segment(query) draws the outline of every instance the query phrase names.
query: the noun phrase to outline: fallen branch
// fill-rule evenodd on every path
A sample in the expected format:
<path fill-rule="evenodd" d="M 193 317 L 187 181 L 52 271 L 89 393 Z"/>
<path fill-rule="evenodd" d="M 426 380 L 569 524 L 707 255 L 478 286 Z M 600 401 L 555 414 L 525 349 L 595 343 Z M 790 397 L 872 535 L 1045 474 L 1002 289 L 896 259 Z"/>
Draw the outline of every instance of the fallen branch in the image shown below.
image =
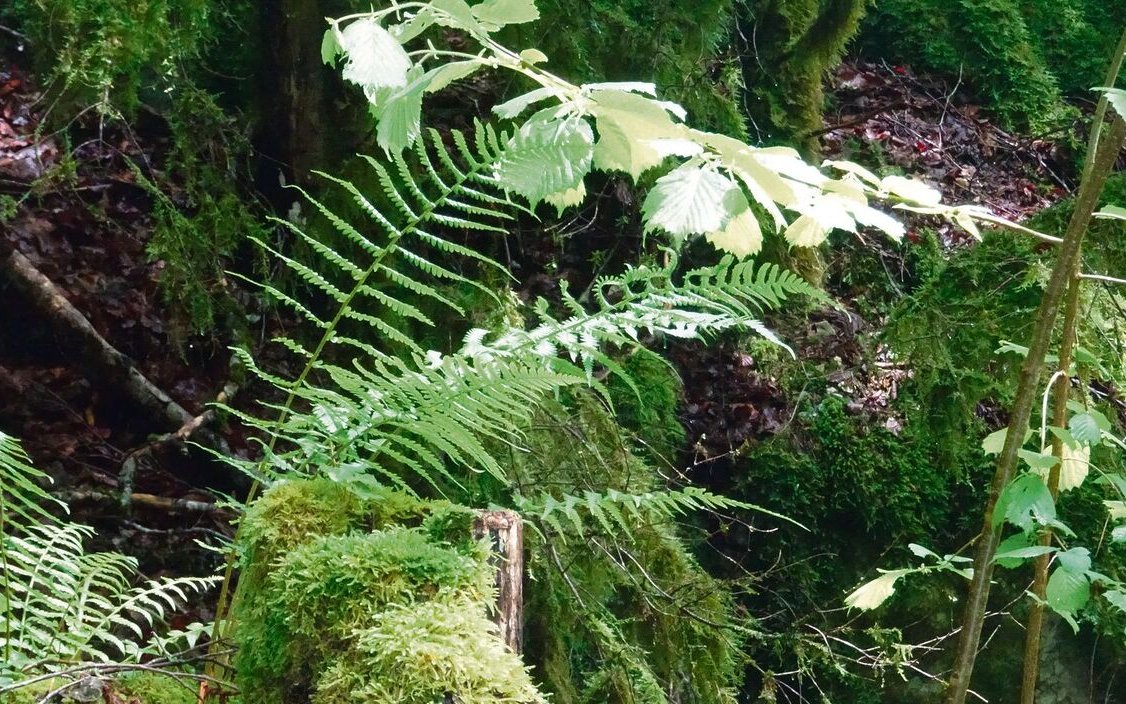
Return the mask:
<path fill-rule="evenodd" d="M 69 351 L 75 364 L 91 382 L 112 392 L 120 393 L 135 405 L 139 414 L 153 420 L 160 428 L 180 428 L 192 421 L 193 416 L 145 377 L 130 359 L 107 342 L 94 328 L 82 313 L 71 304 L 60 290 L 21 253 L 14 251 L 0 261 L 0 281 L 7 281 L 25 300 L 28 305 L 43 316 L 63 347 Z"/>

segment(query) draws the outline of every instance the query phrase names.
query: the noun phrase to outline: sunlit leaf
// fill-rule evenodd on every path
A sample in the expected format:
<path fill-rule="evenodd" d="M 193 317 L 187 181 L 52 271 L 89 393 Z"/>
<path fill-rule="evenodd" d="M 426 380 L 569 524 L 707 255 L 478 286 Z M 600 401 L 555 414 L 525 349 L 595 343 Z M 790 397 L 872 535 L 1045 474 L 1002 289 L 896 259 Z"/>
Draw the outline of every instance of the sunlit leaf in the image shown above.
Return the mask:
<path fill-rule="evenodd" d="M 941 193 L 922 181 L 899 176 L 887 176 L 881 182 L 882 189 L 893 195 L 914 203 L 933 206 L 941 204 Z"/>
<path fill-rule="evenodd" d="M 815 247 L 824 242 L 828 234 L 827 230 L 814 218 L 808 215 L 802 215 L 786 229 L 784 237 L 791 245 L 803 247 Z"/>
<path fill-rule="evenodd" d="M 593 131 L 586 121 L 576 117 L 554 118 L 550 109 L 532 116 L 510 140 L 496 169 L 496 176 L 505 189 L 523 195 L 533 206 L 548 196 L 578 188 L 591 167 L 594 141 Z"/>
<path fill-rule="evenodd" d="M 845 604 L 850 608 L 857 608 L 863 610 L 870 610 L 878 607 L 894 594 L 896 581 L 911 571 L 906 569 L 886 571 L 878 577 L 860 586 L 845 598 Z"/>
<path fill-rule="evenodd" d="M 706 239 L 717 248 L 741 258 L 757 254 L 762 248 L 762 232 L 756 217 L 751 210 L 748 208 L 731 219 L 723 229 L 706 235 Z"/>
<path fill-rule="evenodd" d="M 649 193 L 642 207 L 646 231 L 661 228 L 678 240 L 693 234 L 702 234 L 721 230 L 733 216 L 745 207 L 746 200 L 737 184 L 731 179 L 715 169 L 688 163 L 659 178 Z"/>
<path fill-rule="evenodd" d="M 1124 119 L 1126 119 L 1126 90 L 1110 87 L 1097 87 L 1092 90 L 1103 92 L 1110 106 Z"/>
<path fill-rule="evenodd" d="M 535 5 L 534 0 L 486 0 L 471 7 L 474 16 L 489 30 L 493 31 L 509 24 L 520 24 L 534 21 L 540 17 L 539 12 Z"/>
<path fill-rule="evenodd" d="M 361 18 L 350 23 L 337 35 L 337 42 L 347 58 L 342 74 L 344 79 L 361 86 L 369 97 L 378 89 L 404 87 L 407 83 L 407 73 L 413 63 L 398 41 L 373 18 Z"/>

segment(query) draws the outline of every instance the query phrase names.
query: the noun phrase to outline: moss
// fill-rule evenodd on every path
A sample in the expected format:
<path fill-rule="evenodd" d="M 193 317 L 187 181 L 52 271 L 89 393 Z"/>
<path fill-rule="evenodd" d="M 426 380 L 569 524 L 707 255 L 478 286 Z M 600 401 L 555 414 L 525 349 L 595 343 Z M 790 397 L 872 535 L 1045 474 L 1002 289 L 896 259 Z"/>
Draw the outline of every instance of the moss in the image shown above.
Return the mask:
<path fill-rule="evenodd" d="M 532 703 L 546 701 L 534 686 L 519 657 L 505 647 L 498 637 L 496 626 L 486 618 L 480 603 L 461 599 L 432 601 L 415 605 L 394 605 L 373 617 L 371 626 L 356 632 L 352 644 L 320 677 L 312 700 L 313 704 L 426 704 L 451 699 L 468 704 Z"/>
<path fill-rule="evenodd" d="M 1006 0 L 880 0 L 862 31 L 862 50 L 880 59 L 914 64 L 916 68 L 942 72 L 954 76 L 963 75 L 969 85 L 1005 125 L 1037 129 L 1050 126 L 1069 116 L 1061 101 L 1061 92 L 1087 95 L 1091 86 L 1099 85 L 1126 16 L 1123 4 L 1092 0 L 1035 0 L 1028 2 Z"/>
<path fill-rule="evenodd" d="M 608 386 L 619 421 L 624 428 L 634 433 L 642 445 L 642 454 L 659 464 L 674 463 L 685 442 L 686 434 L 677 414 L 682 395 L 683 384 L 676 372 L 667 361 L 654 352 L 640 348 L 622 360 L 621 367 L 632 382 L 632 387 L 616 374 L 609 379 Z"/>
<path fill-rule="evenodd" d="M 756 0 L 741 4 L 742 35 L 754 38 L 746 48 L 742 69 L 749 96 L 746 106 L 752 125 L 752 137 L 767 143 L 796 142 L 808 156 L 818 151 L 817 140 L 811 134 L 820 129 L 824 98 L 822 88 L 823 74 L 836 63 L 848 42 L 856 32 L 868 4 L 865 0 L 843 0 L 826 4 L 816 0 Z"/>
<path fill-rule="evenodd" d="M 689 113 L 688 121 L 695 126 L 738 136 L 746 134 L 739 106 L 741 88 L 738 67 L 729 45 L 734 0 L 697 0 L 687 3 L 676 0 L 594 0 L 578 3 L 561 0 L 538 0 L 541 19 L 532 25 L 512 27 L 506 40 L 517 49 L 531 46 L 543 50 L 550 59 L 552 71 L 572 81 L 654 81 L 665 98 L 681 103 Z"/>
<path fill-rule="evenodd" d="M 745 633 L 735 613 L 728 586 L 705 573 L 674 523 L 640 521 L 629 531 L 613 530 L 588 517 L 581 535 L 562 535 L 544 527 L 526 532 L 529 579 L 525 594 L 527 654 L 553 700 L 559 704 L 687 701 L 712 704 L 733 703 L 743 664 L 740 649 Z M 573 398 L 570 408 L 548 402 L 526 431 L 522 444 L 529 450 L 513 453 L 510 470 L 515 485 L 528 496 L 547 491 L 557 498 L 564 494 L 582 495 L 584 491 L 642 493 L 662 488 L 661 475 L 631 452 L 628 441 L 602 402 L 586 394 Z"/>
<path fill-rule="evenodd" d="M 198 700 L 198 692 L 193 680 L 176 679 L 165 674 L 143 671 L 133 671 L 115 676 L 112 685 L 115 694 L 125 701 L 134 701 L 140 704 L 196 704 Z"/>
<path fill-rule="evenodd" d="M 320 536 L 305 542 L 276 563 L 259 590 L 241 597 L 235 636 L 239 649 L 236 664 L 239 689 L 249 701 L 262 702 L 296 701 L 306 694 L 324 667 L 350 645 L 354 631 L 370 626 L 373 618 L 390 605 L 428 600 L 440 594 L 461 594 L 483 608 L 490 600 L 493 576 L 482 555 L 467 555 L 432 543 L 421 529 L 393 528 L 384 531 Z"/>

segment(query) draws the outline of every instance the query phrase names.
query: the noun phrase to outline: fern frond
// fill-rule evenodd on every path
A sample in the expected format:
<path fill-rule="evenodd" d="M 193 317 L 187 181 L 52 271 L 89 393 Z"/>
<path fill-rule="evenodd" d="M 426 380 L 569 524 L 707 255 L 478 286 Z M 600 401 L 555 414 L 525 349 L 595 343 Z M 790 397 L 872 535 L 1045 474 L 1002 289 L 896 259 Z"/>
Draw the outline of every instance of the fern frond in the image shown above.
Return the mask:
<path fill-rule="evenodd" d="M 37 482 L 50 481 L 49 476 L 31 466 L 30 461 L 19 442 L 14 438 L 0 431 L 0 536 L 22 525 L 55 521 L 54 517 L 43 507 L 48 503 L 66 507 L 49 495 Z"/>
<path fill-rule="evenodd" d="M 678 490 L 626 493 L 611 489 L 605 492 L 586 491 L 581 495 L 564 494 L 558 498 L 550 494 L 541 494 L 531 497 L 516 495 L 513 501 L 522 515 L 564 539 L 568 536 L 583 536 L 596 527 L 606 535 L 633 534 L 639 525 L 666 522 L 693 512 L 708 511 L 713 512 L 739 510 L 759 512 L 791 523 L 799 527 L 804 527 L 789 518 L 758 505 L 715 494 L 699 487 L 691 486 Z"/>
<path fill-rule="evenodd" d="M 82 542 L 93 535 L 91 527 L 66 523 L 59 525 L 27 527 L 23 535 L 4 535 L 2 545 L 3 559 L 0 563 L 7 599 L 0 613 L 0 652 L 5 654 L 8 665 L 19 663 L 24 670 L 56 667 L 58 663 L 79 660 L 114 661 L 137 658 L 144 652 L 142 623 L 150 627 L 188 599 L 189 593 L 200 593 L 214 584 L 218 579 L 190 577 L 149 582 L 145 587 L 130 587 L 137 564 L 135 559 L 115 553 L 85 553 Z"/>

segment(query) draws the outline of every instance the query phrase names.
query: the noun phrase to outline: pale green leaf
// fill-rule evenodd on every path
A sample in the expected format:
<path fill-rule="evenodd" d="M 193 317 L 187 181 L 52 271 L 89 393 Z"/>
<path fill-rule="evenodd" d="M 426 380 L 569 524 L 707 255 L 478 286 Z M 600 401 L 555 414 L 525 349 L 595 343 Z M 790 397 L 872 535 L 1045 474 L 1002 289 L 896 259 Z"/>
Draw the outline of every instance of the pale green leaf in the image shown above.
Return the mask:
<path fill-rule="evenodd" d="M 1037 452 L 1030 450 L 1022 449 L 1018 451 L 1018 455 L 1030 468 L 1037 470 L 1049 470 L 1056 465 L 1058 460 L 1050 451 Z"/>
<path fill-rule="evenodd" d="M 828 232 L 816 219 L 809 215 L 802 215 L 787 228 L 784 235 L 786 240 L 793 246 L 806 247 L 816 247 L 827 239 Z"/>
<path fill-rule="evenodd" d="M 518 24 L 531 22 L 536 20 L 541 16 L 533 0 L 486 0 L 471 7 L 474 16 L 489 30 L 493 31 L 510 24 Z"/>
<path fill-rule="evenodd" d="M 380 89 L 404 87 L 407 83 L 407 73 L 413 64 L 398 41 L 373 18 L 362 18 L 352 22 L 343 29 L 336 38 L 341 49 L 347 58 L 342 74 L 344 79 L 361 86 L 369 96 Z"/>
<path fill-rule="evenodd" d="M 983 439 L 981 446 L 984 453 L 988 455 L 994 455 L 998 454 L 1002 451 L 1007 434 L 1007 428 L 1003 428 L 990 434 Z"/>
<path fill-rule="evenodd" d="M 1126 220 L 1126 209 L 1118 206 L 1108 205 L 1096 213 L 1095 212 L 1096 217 L 1121 220 Z"/>
<path fill-rule="evenodd" d="M 1126 501 L 1114 500 L 1104 500 L 1104 505 L 1108 511 L 1109 517 L 1113 520 L 1122 520 L 1126 519 Z"/>
<path fill-rule="evenodd" d="M 1079 413 L 1071 417 L 1069 421 L 1068 428 L 1070 432 L 1077 442 L 1088 445 L 1097 446 L 1101 439 L 1101 430 L 1098 422 L 1092 414 L 1088 413 Z"/>
<path fill-rule="evenodd" d="M 1110 87 L 1096 87 L 1093 90 L 1102 92 L 1113 109 L 1124 119 L 1126 119 L 1126 90 Z"/>
<path fill-rule="evenodd" d="M 454 82 L 470 75 L 480 68 L 481 64 L 476 61 L 459 61 L 444 64 L 427 72 L 428 81 L 425 87 L 425 93 L 434 93 L 443 89 Z"/>
<path fill-rule="evenodd" d="M 597 91 L 611 91 L 637 93 L 641 93 L 656 97 L 656 87 L 654 83 L 646 82 L 626 81 L 628 82 L 603 82 L 584 84 L 580 87 L 584 92 L 589 94 Z M 662 104 L 662 109 L 667 111 L 667 104 Z"/>
<path fill-rule="evenodd" d="M 1120 525 L 1113 528 L 1111 534 L 1111 541 L 1117 543 L 1126 542 L 1126 525 Z"/>
<path fill-rule="evenodd" d="M 1075 630 L 1074 614 L 1086 605 L 1090 597 L 1090 583 L 1085 573 L 1071 570 L 1062 565 L 1053 571 L 1046 588 L 1046 601 L 1051 608 L 1069 621 Z"/>
<path fill-rule="evenodd" d="M 503 119 L 512 119 L 516 117 L 529 107 L 534 104 L 555 96 L 556 92 L 547 88 L 539 88 L 514 98 L 501 104 L 494 106 L 493 112 Z"/>
<path fill-rule="evenodd" d="M 522 195 L 534 206 L 547 196 L 578 188 L 591 167 L 594 142 L 593 130 L 585 120 L 574 116 L 561 119 L 552 118 L 553 110 L 545 110 L 532 116 L 510 140 L 496 168 L 496 176 L 505 189 Z"/>
<path fill-rule="evenodd" d="M 705 238 L 719 250 L 732 254 L 739 258 L 750 256 L 758 253 L 762 246 L 762 234 L 760 226 L 752 211 L 747 208 L 732 218 L 722 230 L 707 234 Z"/>
<path fill-rule="evenodd" d="M 1010 536 L 1003 541 L 998 547 L 994 562 L 1000 566 L 1007 569 L 1012 569 L 1018 567 L 1024 563 L 1024 557 L 1018 557 L 1013 555 L 1019 555 L 1022 550 L 1029 548 L 1032 544 L 1030 540 L 1030 536 L 1026 533 L 1021 532 Z"/>
<path fill-rule="evenodd" d="M 579 205 L 583 203 L 587 195 L 585 183 L 580 182 L 577 187 L 568 189 L 564 191 L 547 195 L 543 200 L 547 203 L 556 207 L 557 213 L 561 214 L 565 209 Z"/>
<path fill-rule="evenodd" d="M 1089 473 L 1090 461 L 1090 446 L 1074 448 L 1064 444 L 1063 451 L 1063 457 L 1060 469 L 1058 490 L 1062 492 L 1077 488 L 1082 485 Z"/>
<path fill-rule="evenodd" d="M 477 21 L 474 11 L 464 0 L 432 0 L 430 6 L 442 12 L 435 13 L 435 21 L 444 26 L 465 30 L 471 33 L 487 33 L 485 28 Z"/>
<path fill-rule="evenodd" d="M 659 178 L 646 198 L 642 208 L 646 231 L 661 228 L 678 240 L 693 234 L 701 234 L 721 230 L 746 201 L 738 185 L 730 178 L 714 169 L 688 163 Z"/>
<path fill-rule="evenodd" d="M 539 50 L 534 48 L 530 48 L 524 50 L 519 53 L 521 60 L 530 65 L 534 65 L 548 62 L 548 56 Z"/>
<path fill-rule="evenodd" d="M 1038 525 L 1056 519 L 1055 503 L 1041 477 L 1032 473 L 1026 473 L 1019 476 L 1004 489 L 994 509 L 992 520 L 994 527 L 999 526 L 1003 521 L 1007 521 L 1025 531 L 1029 531 Z"/>
<path fill-rule="evenodd" d="M 906 569 L 886 571 L 878 577 L 860 586 L 845 598 L 845 604 L 850 608 L 857 608 L 863 610 L 870 610 L 878 607 L 894 594 L 896 581 L 911 571 Z"/>
<path fill-rule="evenodd" d="M 323 63 L 331 66 L 335 64 L 336 60 L 342 51 L 335 28 L 331 28 L 325 31 L 322 41 L 321 50 L 321 56 Z"/>
<path fill-rule="evenodd" d="M 1086 572 L 1091 569 L 1092 563 L 1089 549 L 1082 547 L 1077 547 L 1060 552 L 1057 557 L 1060 567 L 1075 572 Z"/>
<path fill-rule="evenodd" d="M 1104 598 L 1112 605 L 1116 607 L 1120 612 L 1126 613 L 1126 590 L 1120 589 L 1112 589 L 1114 590 L 1109 590 L 1103 594 Z"/>
<path fill-rule="evenodd" d="M 1000 564 L 1004 561 L 1013 560 L 1022 561 L 1026 559 L 1036 557 L 1054 552 L 1055 548 L 1048 546 L 1032 545 L 999 552 L 994 556 L 994 561 Z"/>
<path fill-rule="evenodd" d="M 826 160 L 822 165 L 824 167 L 830 167 L 856 175 L 874 187 L 880 187 L 881 179 L 869 170 L 853 162 L 843 161 Z"/>
<path fill-rule="evenodd" d="M 398 153 L 413 144 L 421 134 L 421 112 L 423 93 L 429 82 L 429 74 L 421 75 L 421 69 L 417 66 L 410 69 L 411 79 L 407 86 L 391 93 L 385 98 L 381 98 L 373 104 L 372 111 L 377 121 L 377 144 L 389 153 Z"/>
<path fill-rule="evenodd" d="M 934 206 L 941 203 L 941 193 L 937 190 L 922 181 L 899 176 L 887 176 L 881 182 L 881 189 L 891 194 L 907 201 L 927 206 Z"/>
<path fill-rule="evenodd" d="M 657 102 L 639 95 L 617 91 L 599 91 L 592 95 L 593 105 L 591 109 L 598 132 L 598 141 L 595 147 L 594 158 L 594 168 L 606 171 L 624 171 L 636 179 L 645 171 L 662 163 L 670 150 L 662 150 L 660 142 L 677 138 L 683 134 L 681 128 L 672 121 L 667 113 Z"/>

